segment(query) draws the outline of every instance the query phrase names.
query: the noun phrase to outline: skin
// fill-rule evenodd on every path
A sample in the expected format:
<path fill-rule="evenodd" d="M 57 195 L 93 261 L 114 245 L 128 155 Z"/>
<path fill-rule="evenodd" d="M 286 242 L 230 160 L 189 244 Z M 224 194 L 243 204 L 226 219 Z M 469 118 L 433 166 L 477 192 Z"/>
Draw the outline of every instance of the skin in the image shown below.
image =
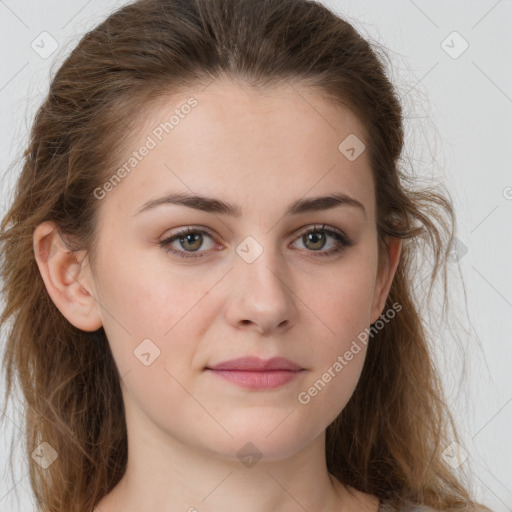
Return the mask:
<path fill-rule="evenodd" d="M 129 452 L 127 472 L 119 484 L 98 504 L 97 511 L 240 511 L 377 511 L 378 499 L 341 484 L 327 470 L 325 459 L 325 429 L 343 409 L 357 385 L 367 350 L 363 348 L 306 406 L 298 402 L 298 394 L 311 386 L 382 313 L 400 255 L 400 240 L 389 239 L 388 260 L 378 269 L 374 187 L 366 150 L 351 162 L 337 148 L 350 133 L 365 141 L 365 129 L 350 111 L 335 107 L 314 90 L 288 84 L 256 92 L 240 84 L 220 79 L 207 87 L 168 99 L 147 114 L 129 140 L 126 158 L 142 145 L 153 129 L 166 119 L 191 95 L 199 103 L 99 204 L 101 218 L 96 266 L 92 267 L 85 252 L 71 253 L 50 221 L 39 225 L 34 233 L 34 247 L 38 265 L 51 299 L 72 325 L 89 332 L 104 327 L 120 374 L 128 432 Z M 204 370 L 205 366 L 247 355 L 288 358 L 306 368 L 295 380 L 274 390 L 246 390 Z M 166 204 L 135 216 L 141 205 L 168 192 L 194 192 L 240 205 L 243 214 L 238 218 Z M 287 206 L 299 198 L 328 195 L 340 191 L 363 203 L 366 212 L 346 205 L 323 211 L 284 216 Z M 204 257 L 182 259 L 157 244 L 185 226 L 209 228 L 215 236 L 203 235 L 203 244 L 176 240 L 171 246 L 182 253 L 198 247 Z M 339 245 L 330 234 L 318 242 L 303 240 L 302 231 L 321 223 L 344 232 L 355 244 L 330 257 L 318 255 Z M 160 349 L 160 355 L 147 367 L 133 353 L 146 337 Z M 248 235 L 254 238 L 264 251 L 250 264 L 235 251 Z M 262 458 L 250 468 L 241 462 L 236 454 L 248 441 L 256 446 Z"/>

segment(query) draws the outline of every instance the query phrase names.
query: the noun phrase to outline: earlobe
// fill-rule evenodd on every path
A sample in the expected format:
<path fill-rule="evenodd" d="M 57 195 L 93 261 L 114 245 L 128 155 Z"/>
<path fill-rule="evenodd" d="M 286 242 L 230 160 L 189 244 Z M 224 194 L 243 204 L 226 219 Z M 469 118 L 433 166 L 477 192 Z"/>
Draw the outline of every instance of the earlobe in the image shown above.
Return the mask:
<path fill-rule="evenodd" d="M 374 292 L 374 298 L 371 313 L 371 323 L 375 323 L 382 313 L 397 269 L 400 258 L 402 244 L 402 240 L 391 236 L 388 240 L 387 249 L 387 256 L 386 260 L 379 271 L 376 280 Z"/>
<path fill-rule="evenodd" d="M 41 275 L 49 295 L 57 307 L 70 323 L 83 331 L 94 331 L 103 326 L 99 312 L 100 308 L 95 296 L 92 275 L 86 270 L 82 276 L 85 251 L 74 252 L 66 245 L 61 236 L 55 223 L 47 221 L 38 225 L 34 231 L 33 238 L 33 243 L 35 258 Z"/>

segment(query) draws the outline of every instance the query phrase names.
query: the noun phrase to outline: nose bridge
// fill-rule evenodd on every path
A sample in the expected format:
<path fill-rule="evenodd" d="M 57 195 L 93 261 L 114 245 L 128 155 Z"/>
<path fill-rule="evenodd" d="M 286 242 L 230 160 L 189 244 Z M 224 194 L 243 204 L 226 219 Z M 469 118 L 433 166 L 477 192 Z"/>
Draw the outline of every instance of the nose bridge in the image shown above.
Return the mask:
<path fill-rule="evenodd" d="M 267 236 L 261 244 L 255 237 L 249 236 L 236 247 L 237 256 L 233 276 L 236 292 L 232 298 L 232 302 L 230 306 L 230 318 L 232 322 L 245 324 L 249 321 L 257 325 L 264 330 L 269 330 L 285 322 L 292 322 L 296 313 L 296 308 L 285 263 L 278 250 L 270 241 L 272 236 Z"/>
<path fill-rule="evenodd" d="M 284 293 L 288 288 L 286 281 L 285 266 L 281 257 L 271 240 L 271 235 L 266 236 L 264 241 L 261 235 L 258 238 L 263 241 L 261 243 L 252 236 L 248 236 L 237 246 L 236 251 L 239 258 L 236 265 L 238 268 L 237 277 L 243 281 L 246 286 L 252 287 L 256 285 L 255 292 L 261 285 L 266 292 L 276 292 Z"/>

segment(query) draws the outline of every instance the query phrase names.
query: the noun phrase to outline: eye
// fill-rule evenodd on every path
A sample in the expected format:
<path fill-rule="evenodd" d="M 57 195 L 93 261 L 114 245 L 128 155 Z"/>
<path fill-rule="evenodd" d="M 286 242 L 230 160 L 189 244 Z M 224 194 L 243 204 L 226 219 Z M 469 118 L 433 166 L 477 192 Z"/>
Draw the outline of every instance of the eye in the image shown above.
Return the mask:
<path fill-rule="evenodd" d="M 299 238 L 307 248 L 308 246 L 313 250 L 307 252 L 316 252 L 316 256 L 320 256 L 324 257 L 333 255 L 338 253 L 345 249 L 354 245 L 352 241 L 342 232 L 334 228 L 325 228 L 325 225 L 319 225 L 302 232 Z M 325 240 L 329 237 L 333 238 L 335 241 L 334 247 L 326 251 L 321 251 L 325 246 Z"/>
<path fill-rule="evenodd" d="M 306 252 L 316 253 L 315 256 L 320 256 L 324 257 L 333 255 L 340 252 L 345 249 L 355 244 L 342 232 L 334 228 L 325 228 L 325 225 L 318 225 L 300 233 L 299 238 L 306 247 L 312 249 Z M 207 251 L 201 251 L 199 250 L 203 244 L 205 237 L 213 241 L 213 235 L 210 231 L 203 228 L 196 228 L 192 226 L 187 226 L 158 243 L 168 252 L 176 255 L 181 258 L 202 258 Z M 322 251 L 329 237 L 335 240 L 334 247 L 326 251 Z M 177 242 L 183 250 L 179 250 L 176 246 Z M 212 246 L 216 246 L 215 241 Z"/>
<path fill-rule="evenodd" d="M 182 258 L 200 258 L 204 256 L 202 255 L 189 254 L 189 252 L 194 253 L 199 251 L 199 249 L 203 243 L 204 235 L 213 240 L 213 238 L 209 231 L 202 229 L 197 229 L 192 226 L 188 226 L 158 243 L 160 246 L 165 248 L 166 251 L 177 255 Z M 178 250 L 172 245 L 177 241 L 185 251 Z"/>

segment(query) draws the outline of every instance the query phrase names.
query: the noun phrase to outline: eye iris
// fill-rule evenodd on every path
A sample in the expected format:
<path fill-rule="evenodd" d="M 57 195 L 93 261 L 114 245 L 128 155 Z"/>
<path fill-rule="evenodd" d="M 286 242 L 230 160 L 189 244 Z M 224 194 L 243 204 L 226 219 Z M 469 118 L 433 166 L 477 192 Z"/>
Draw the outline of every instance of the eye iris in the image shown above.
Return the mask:
<path fill-rule="evenodd" d="M 199 232 L 194 234 L 187 234 L 183 236 L 179 237 L 180 244 L 181 244 L 184 249 L 187 249 L 187 247 L 183 247 L 183 240 L 184 240 L 188 241 L 185 243 L 189 243 L 189 238 L 191 238 L 195 239 L 196 245 L 196 247 L 189 247 L 190 250 L 195 251 L 199 249 L 201 247 L 202 243 L 202 236 Z M 197 240 L 199 240 L 199 243 L 197 243 Z"/>
<path fill-rule="evenodd" d="M 323 233 L 311 232 L 303 236 L 303 240 L 306 246 L 307 246 L 307 242 L 308 242 L 312 239 L 313 243 L 318 242 L 319 238 L 321 241 L 320 247 L 311 247 L 309 248 L 316 249 L 322 249 L 325 244 L 325 234 Z"/>

